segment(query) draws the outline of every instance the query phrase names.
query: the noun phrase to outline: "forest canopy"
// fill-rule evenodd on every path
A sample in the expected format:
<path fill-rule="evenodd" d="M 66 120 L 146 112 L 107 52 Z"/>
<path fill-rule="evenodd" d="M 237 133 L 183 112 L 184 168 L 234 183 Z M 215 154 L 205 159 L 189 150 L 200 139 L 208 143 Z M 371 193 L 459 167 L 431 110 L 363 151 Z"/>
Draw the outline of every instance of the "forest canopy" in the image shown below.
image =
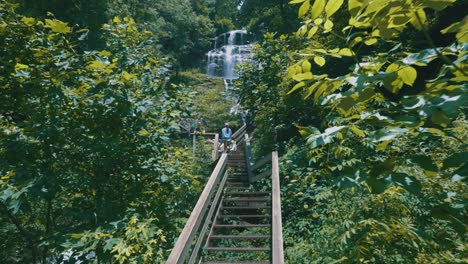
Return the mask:
<path fill-rule="evenodd" d="M 0 263 L 163 263 L 169 255 L 213 168 L 211 148 L 204 139 L 191 137 L 184 124 L 203 119 L 207 130 L 217 133 L 225 121 L 241 126 L 240 117 L 229 113 L 233 105 L 253 118 L 252 141 L 254 156 L 258 158 L 276 149 L 280 156 L 281 190 L 285 259 L 287 263 L 466 263 L 466 203 L 467 157 L 468 3 L 461 0 L 142 0 L 58 1 L 0 0 L 0 241 Z M 238 68 L 239 76 L 232 91 L 226 91 L 222 80 L 204 75 L 206 55 L 218 35 L 234 29 L 244 29 L 256 36 L 251 60 Z M 260 181 L 261 189 L 271 188 L 271 182 Z"/>

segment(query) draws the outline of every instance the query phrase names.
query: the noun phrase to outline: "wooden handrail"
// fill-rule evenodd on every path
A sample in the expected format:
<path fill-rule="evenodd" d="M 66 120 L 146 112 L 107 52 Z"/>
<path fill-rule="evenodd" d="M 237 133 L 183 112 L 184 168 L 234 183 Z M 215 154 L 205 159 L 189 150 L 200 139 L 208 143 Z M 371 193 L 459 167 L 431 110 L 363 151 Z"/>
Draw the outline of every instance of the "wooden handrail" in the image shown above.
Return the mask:
<path fill-rule="evenodd" d="M 240 136 L 244 137 L 243 136 L 243 132 L 245 132 L 246 128 L 246 124 L 245 124 L 240 128 L 232 135 L 232 140 L 233 138 L 236 142 L 237 141 L 237 137 Z"/>
<path fill-rule="evenodd" d="M 251 169 L 253 170 L 251 171 L 254 171 L 258 169 L 272 160 L 272 156 L 273 155 L 269 154 L 267 155 L 258 161 L 256 161 L 254 165 L 253 165 Z"/>
<path fill-rule="evenodd" d="M 216 186 L 220 179 L 220 175 L 222 175 L 227 163 L 227 154 L 223 153 L 211 175 L 204 189 L 180 235 L 169 257 L 166 262 L 166 264 L 175 264 L 184 263 L 186 257 L 197 231 L 200 224 L 203 219 L 204 214 L 210 202 L 212 196 L 214 192 Z"/>
<path fill-rule="evenodd" d="M 284 264 L 283 240 L 282 231 L 281 201 L 280 196 L 279 166 L 278 159 L 278 154 L 276 150 L 272 154 L 272 264 Z"/>

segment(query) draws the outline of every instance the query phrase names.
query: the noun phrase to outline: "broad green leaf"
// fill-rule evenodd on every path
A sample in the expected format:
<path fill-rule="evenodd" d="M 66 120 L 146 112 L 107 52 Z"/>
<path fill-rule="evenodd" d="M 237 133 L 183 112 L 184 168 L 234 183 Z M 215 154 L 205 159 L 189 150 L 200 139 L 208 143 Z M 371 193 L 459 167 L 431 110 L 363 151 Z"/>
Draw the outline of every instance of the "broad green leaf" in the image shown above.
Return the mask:
<path fill-rule="evenodd" d="M 450 119 L 446 116 L 444 112 L 440 110 L 436 110 L 431 116 L 430 120 L 436 124 L 440 125 L 442 127 L 447 127 L 450 121 Z"/>
<path fill-rule="evenodd" d="M 141 129 L 138 133 L 139 135 L 145 137 L 150 135 L 150 133 L 145 129 Z"/>
<path fill-rule="evenodd" d="M 326 62 L 324 58 L 320 56 L 315 56 L 314 58 L 314 62 L 321 67 L 324 65 L 325 65 Z"/>
<path fill-rule="evenodd" d="M 45 19 L 46 23 L 46 27 L 51 29 L 53 32 L 65 34 L 71 32 L 71 27 L 68 26 L 68 23 L 64 22 L 54 19 L 53 20 L 49 19 Z"/>
<path fill-rule="evenodd" d="M 409 192 L 416 195 L 419 194 L 422 188 L 421 183 L 414 177 L 408 175 L 404 173 L 394 173 L 390 174 L 390 177 L 385 178 L 387 179 L 391 181 L 389 182 L 393 185 L 399 186 L 405 189 Z"/>
<path fill-rule="evenodd" d="M 407 67 L 402 67 L 397 73 L 399 77 L 404 83 L 412 87 L 417 77 L 417 72 L 414 68 L 410 66 L 405 66 Z"/>
<path fill-rule="evenodd" d="M 343 115 L 348 117 L 349 111 L 356 103 L 352 96 L 350 96 L 340 99 L 338 106 L 337 104 L 337 110 Z"/>
<path fill-rule="evenodd" d="M 348 7 L 349 13 L 353 16 L 357 15 L 357 14 L 359 11 L 363 6 L 363 2 L 359 0 L 349 0 L 348 3 Z"/>
<path fill-rule="evenodd" d="M 338 54 L 340 55 L 347 56 L 353 56 L 353 52 L 348 48 L 344 48 L 340 50 L 339 50 Z"/>
<path fill-rule="evenodd" d="M 325 23 L 324 22 L 324 26 L 325 32 L 328 32 L 332 30 L 334 24 L 333 23 L 331 20 L 327 19 Z"/>
<path fill-rule="evenodd" d="M 313 93 L 314 93 L 316 89 L 320 87 L 320 86 L 324 84 L 325 83 L 321 81 L 317 81 L 308 88 L 307 93 L 305 96 L 305 100 L 306 99 Z"/>
<path fill-rule="evenodd" d="M 365 40 L 364 39 L 364 44 L 368 46 L 370 46 L 375 44 L 379 41 L 378 40 L 377 38 L 369 38 Z"/>
<path fill-rule="evenodd" d="M 313 6 L 312 4 L 312 8 L 311 19 L 314 19 L 320 16 L 322 13 L 325 7 L 325 0 L 315 0 Z"/>
<path fill-rule="evenodd" d="M 432 159 L 428 156 L 424 155 L 411 155 L 409 159 L 413 164 L 417 164 L 418 165 L 422 168 L 430 171 L 437 172 L 438 170 L 437 166 L 435 164 Z"/>
<path fill-rule="evenodd" d="M 460 153 L 455 153 L 451 155 L 444 160 L 443 167 L 445 169 L 454 167 L 458 167 L 468 162 L 468 152 L 458 152 Z"/>
<path fill-rule="evenodd" d="M 30 26 L 28 27 L 34 26 L 35 22 L 36 22 L 35 18 L 29 17 L 24 17 L 21 19 L 21 23 L 22 22 L 28 26 Z"/>
<path fill-rule="evenodd" d="M 455 1 L 457 0 L 426 0 L 425 2 L 424 0 L 424 5 L 429 8 L 433 9 L 437 11 L 440 11 L 444 9 L 453 3 L 457 2 Z"/>
<path fill-rule="evenodd" d="M 413 65 L 424 66 L 426 65 L 438 57 L 437 52 L 433 49 L 425 49 L 418 53 L 414 53 L 409 55 L 405 58 L 404 58 L 402 62 L 408 65 Z"/>
<path fill-rule="evenodd" d="M 392 140 L 387 140 L 382 142 L 376 146 L 376 151 L 385 151 L 386 148 L 391 141 Z"/>
<path fill-rule="evenodd" d="M 304 73 L 306 72 L 310 72 L 311 70 L 311 63 L 307 60 L 305 60 L 302 64 L 302 68 Z"/>
<path fill-rule="evenodd" d="M 308 38 L 310 39 L 311 38 L 315 35 L 318 30 L 318 26 L 315 26 L 310 29 L 308 34 L 307 37 Z"/>
<path fill-rule="evenodd" d="M 355 126 L 351 126 L 349 127 L 351 131 L 360 137 L 365 137 L 365 133 L 357 127 Z"/>
<path fill-rule="evenodd" d="M 427 19 L 425 11 L 421 8 L 417 10 L 412 14 L 411 13 L 411 18 L 410 23 L 417 29 L 421 31 L 422 30 L 423 30 L 424 25 L 427 21 Z"/>
<path fill-rule="evenodd" d="M 293 0 L 288 3 L 290 4 L 296 4 L 301 3 L 307 0 Z"/>
<path fill-rule="evenodd" d="M 327 17 L 331 17 L 335 12 L 339 10 L 339 9 L 342 5 L 344 1 L 342 0 L 329 0 L 325 8 L 325 10 Z"/>
<path fill-rule="evenodd" d="M 298 83 L 286 94 L 290 94 L 295 91 L 299 89 L 300 88 L 305 86 L 305 81 L 304 83 L 303 81 Z"/>
<path fill-rule="evenodd" d="M 310 72 L 305 72 L 307 73 L 302 73 L 294 75 L 293 78 L 293 79 L 297 81 L 301 81 L 313 79 L 313 74 Z"/>
<path fill-rule="evenodd" d="M 310 0 L 306 0 L 306 2 L 305 0 L 299 9 L 298 13 L 299 15 L 299 17 L 303 17 L 309 10 L 310 6 Z"/>

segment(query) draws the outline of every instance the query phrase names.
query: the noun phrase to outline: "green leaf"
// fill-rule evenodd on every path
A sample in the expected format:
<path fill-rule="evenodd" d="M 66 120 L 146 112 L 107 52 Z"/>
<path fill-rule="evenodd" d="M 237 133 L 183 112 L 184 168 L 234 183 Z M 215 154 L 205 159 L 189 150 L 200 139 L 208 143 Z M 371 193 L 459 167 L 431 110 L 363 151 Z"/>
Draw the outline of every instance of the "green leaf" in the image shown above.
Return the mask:
<path fill-rule="evenodd" d="M 410 66 L 405 66 L 407 67 L 402 67 L 397 73 L 404 83 L 410 86 L 412 86 L 414 83 L 417 77 L 417 72 L 414 68 Z"/>
<path fill-rule="evenodd" d="M 365 137 L 365 133 L 362 130 L 355 126 L 351 126 L 349 127 L 351 131 L 360 137 Z"/>
<path fill-rule="evenodd" d="M 444 9 L 453 3 L 457 2 L 455 1 L 457 0 L 426 0 L 425 2 L 424 0 L 424 5 L 429 8 L 433 9 L 437 11 L 440 11 Z"/>
<path fill-rule="evenodd" d="M 413 164 L 417 164 L 418 165 L 422 168 L 433 172 L 437 172 L 438 170 L 437 166 L 435 164 L 429 156 L 421 155 L 411 155 L 409 159 Z"/>
<path fill-rule="evenodd" d="M 447 157 L 444 161 L 443 166 L 444 169 L 455 167 L 458 167 L 464 164 L 468 161 L 468 152 L 461 152 L 450 155 L 448 158 Z"/>
<path fill-rule="evenodd" d="M 440 125 L 442 127 L 447 127 L 450 122 L 450 119 L 446 116 L 444 112 L 440 110 L 437 110 L 433 112 L 430 119 L 432 119 L 430 120 L 436 124 Z"/>
<path fill-rule="evenodd" d="M 308 38 L 310 39 L 311 38 L 315 35 L 318 30 L 318 26 L 315 26 L 310 29 L 308 34 L 307 37 Z"/>
<path fill-rule="evenodd" d="M 315 56 L 314 58 L 314 62 L 321 67 L 324 65 L 325 65 L 326 62 L 324 58 L 320 56 Z"/>
<path fill-rule="evenodd" d="M 301 3 L 307 0 L 293 0 L 288 3 L 290 4 L 294 4 Z"/>
<path fill-rule="evenodd" d="M 347 56 L 353 56 L 353 52 L 348 48 L 344 48 L 340 50 L 339 50 L 338 54 L 340 55 Z"/>
<path fill-rule="evenodd" d="M 364 44 L 368 46 L 370 46 L 375 44 L 379 41 L 378 40 L 377 38 L 369 38 L 365 40 L 364 39 Z"/>
<path fill-rule="evenodd" d="M 419 194 L 422 188 L 421 183 L 414 177 L 408 175 L 404 173 L 392 173 L 389 178 L 385 178 L 391 180 L 391 184 L 398 186 L 399 186 L 405 189 L 409 192 L 416 195 Z"/>
<path fill-rule="evenodd" d="M 313 135 L 309 137 L 308 136 L 307 142 L 312 149 L 331 142 L 336 134 L 348 126 L 335 126 L 337 127 L 333 127 L 327 128 L 324 132 L 324 133 L 317 135 Z"/>
<path fill-rule="evenodd" d="M 302 73 L 294 75 L 293 78 L 294 80 L 299 81 L 309 80 L 313 79 L 313 74 L 310 72 L 306 72 L 308 73 Z"/>
<path fill-rule="evenodd" d="M 388 145 L 391 141 L 392 140 L 387 140 L 382 142 L 376 146 L 376 151 L 384 151 Z"/>
<path fill-rule="evenodd" d="M 312 5 L 312 10 L 311 19 L 314 19 L 320 16 L 322 13 L 325 7 L 325 0 L 315 0 L 313 6 Z"/>
<path fill-rule="evenodd" d="M 344 1 L 342 0 L 329 0 L 325 8 L 325 10 L 327 17 L 329 17 L 333 15 L 342 5 Z"/>
<path fill-rule="evenodd" d="M 307 60 L 305 60 L 302 64 L 302 68 L 304 73 L 312 71 L 311 70 L 311 63 Z"/>
<path fill-rule="evenodd" d="M 302 87 L 305 86 L 305 81 L 304 83 L 303 81 L 298 83 L 286 94 L 290 94 Z"/>
<path fill-rule="evenodd" d="M 328 32 L 332 30 L 333 26 L 334 25 L 332 21 L 327 19 L 324 25 L 325 32 Z"/>
<path fill-rule="evenodd" d="M 306 0 L 306 2 L 305 0 L 299 9 L 298 13 L 299 15 L 299 17 L 303 17 L 309 10 L 310 6 L 310 0 Z"/>

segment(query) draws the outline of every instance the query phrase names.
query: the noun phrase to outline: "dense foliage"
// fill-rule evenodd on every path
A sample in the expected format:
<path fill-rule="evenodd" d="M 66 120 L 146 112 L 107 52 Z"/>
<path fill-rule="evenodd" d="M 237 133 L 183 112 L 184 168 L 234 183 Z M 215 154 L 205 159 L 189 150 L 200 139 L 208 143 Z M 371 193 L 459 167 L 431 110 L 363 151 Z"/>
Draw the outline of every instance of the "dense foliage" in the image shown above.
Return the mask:
<path fill-rule="evenodd" d="M 466 119 L 467 43 L 466 14 L 456 11 L 466 9 L 466 3 L 449 0 L 440 1 L 294 0 L 290 4 L 300 4 L 298 12 L 304 23 L 293 36 L 276 37 L 269 35 L 255 51 L 254 66 L 244 65 L 239 83 L 241 101 L 254 115 L 258 152 L 270 151 L 272 145 L 280 148 L 284 154 L 282 158 L 285 229 L 287 259 L 291 263 L 460 263 L 465 262 L 466 240 L 465 209 L 467 123 Z M 304 139 L 300 139 L 290 129 L 294 124 Z M 298 95 L 304 98 L 302 103 L 297 102 Z"/>
<path fill-rule="evenodd" d="M 178 135 L 180 119 L 189 116 L 193 94 L 183 86 L 170 85 L 167 60 L 156 48 L 149 32 L 140 30 L 133 19 L 116 17 L 102 28 L 105 44 L 102 50 L 82 51 L 78 48 L 88 32 L 51 17 L 42 20 L 17 14 L 13 5 L 3 1 L 0 4 L 0 72 L 0 212 L 1 262 L 48 262 L 58 260 L 93 257 L 89 252 L 97 256 L 98 261 L 152 263 L 163 258 L 165 248 L 170 248 L 187 212 L 201 188 L 202 184 L 191 162 L 190 152 L 174 143 Z"/>

